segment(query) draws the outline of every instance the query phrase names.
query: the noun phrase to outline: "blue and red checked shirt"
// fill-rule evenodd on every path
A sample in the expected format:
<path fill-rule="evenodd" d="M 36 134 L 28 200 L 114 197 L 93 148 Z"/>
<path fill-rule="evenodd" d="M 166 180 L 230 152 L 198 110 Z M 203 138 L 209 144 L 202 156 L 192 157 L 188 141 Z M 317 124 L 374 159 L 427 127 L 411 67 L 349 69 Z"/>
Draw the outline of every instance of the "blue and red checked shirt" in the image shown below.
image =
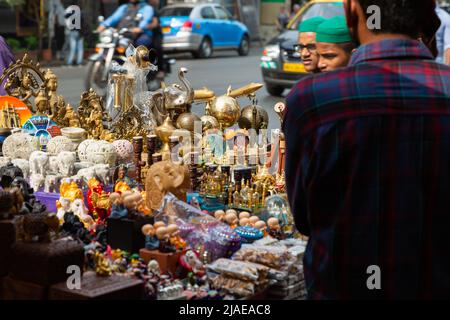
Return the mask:
<path fill-rule="evenodd" d="M 362 46 L 354 54 L 348 68 L 304 78 L 293 89 L 287 99 L 287 111 L 283 128 L 287 141 L 286 174 L 288 195 L 298 229 L 310 238 L 304 258 L 305 278 L 310 299 L 408 298 L 450 298 L 450 68 L 434 62 L 429 50 L 418 41 L 393 39 Z M 377 286 L 380 279 L 381 290 L 368 290 Z"/>

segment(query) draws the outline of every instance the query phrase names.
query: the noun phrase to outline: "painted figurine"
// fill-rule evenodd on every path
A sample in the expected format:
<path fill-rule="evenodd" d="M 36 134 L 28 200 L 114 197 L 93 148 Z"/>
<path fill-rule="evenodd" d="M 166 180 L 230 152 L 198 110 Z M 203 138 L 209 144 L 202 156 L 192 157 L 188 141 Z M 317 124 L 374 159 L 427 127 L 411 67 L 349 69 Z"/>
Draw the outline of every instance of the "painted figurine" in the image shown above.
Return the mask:
<path fill-rule="evenodd" d="M 161 227 L 156 230 L 156 235 L 160 243 L 159 247 L 159 251 L 163 253 L 172 253 L 176 251 L 175 247 L 173 247 L 170 243 L 169 238 L 170 236 L 166 227 Z"/>
<path fill-rule="evenodd" d="M 170 241 L 171 245 L 175 247 L 177 250 L 181 250 L 185 249 L 187 245 L 185 241 L 181 238 L 179 229 L 177 225 L 175 224 L 170 224 L 167 228 L 168 232 L 170 236 Z"/>
<path fill-rule="evenodd" d="M 125 190 L 131 190 L 131 189 L 136 187 L 136 183 L 131 179 L 128 176 L 128 168 L 124 165 L 120 165 L 116 170 L 114 174 L 113 180 L 114 182 L 114 191 L 117 192 L 122 192 Z"/>
<path fill-rule="evenodd" d="M 158 238 L 156 236 L 156 231 L 153 225 L 147 224 L 142 227 L 142 232 L 145 236 L 145 248 L 149 250 L 158 250 L 160 245 Z"/>
<path fill-rule="evenodd" d="M 87 204 L 89 211 L 93 216 L 97 218 L 99 222 L 105 222 L 108 217 L 109 213 L 109 201 L 105 201 L 109 194 L 105 192 L 102 184 L 95 178 L 91 178 L 88 183 L 89 190 L 87 194 Z"/>
<path fill-rule="evenodd" d="M 124 205 L 122 196 L 118 193 L 112 193 L 109 198 L 111 210 L 110 215 L 111 218 L 115 219 L 119 219 L 126 218 L 128 215 L 128 211 L 126 207 Z"/>
<path fill-rule="evenodd" d="M 267 223 L 269 230 L 269 234 L 270 236 L 279 240 L 283 240 L 284 238 L 284 236 L 280 226 L 279 221 L 277 218 L 269 218 L 267 222 Z"/>

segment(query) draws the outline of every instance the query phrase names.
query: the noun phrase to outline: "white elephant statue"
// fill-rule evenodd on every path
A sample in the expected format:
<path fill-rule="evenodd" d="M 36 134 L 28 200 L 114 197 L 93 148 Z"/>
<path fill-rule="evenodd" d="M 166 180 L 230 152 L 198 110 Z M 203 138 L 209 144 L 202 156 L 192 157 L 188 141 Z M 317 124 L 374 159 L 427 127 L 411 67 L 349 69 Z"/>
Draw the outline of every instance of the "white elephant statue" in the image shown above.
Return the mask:
<path fill-rule="evenodd" d="M 63 151 L 57 156 L 58 168 L 59 174 L 60 174 L 65 177 L 73 176 L 72 175 L 73 173 L 76 160 L 76 154 L 75 152 L 71 152 Z"/>
<path fill-rule="evenodd" d="M 75 172 L 78 172 L 79 170 L 89 168 L 94 166 L 94 163 L 88 162 L 76 162 L 75 165 Z"/>
<path fill-rule="evenodd" d="M 91 168 L 87 168 L 79 170 L 76 176 L 83 179 L 86 182 L 88 182 L 90 179 L 95 177 L 96 175 L 95 169 L 92 166 Z"/>
<path fill-rule="evenodd" d="M 49 159 L 49 164 L 48 168 L 49 168 L 48 172 L 53 175 L 55 175 L 59 173 L 58 157 L 56 156 L 50 156 Z"/>
<path fill-rule="evenodd" d="M 100 179 L 100 181 L 106 185 L 109 184 L 110 180 L 110 169 L 109 165 L 102 164 L 98 164 L 93 167 L 96 177 Z"/>
<path fill-rule="evenodd" d="M 31 175 L 34 175 L 39 174 L 44 176 L 46 174 L 49 162 L 49 157 L 47 153 L 40 151 L 35 151 L 30 155 L 29 162 L 30 171 Z"/>
<path fill-rule="evenodd" d="M 44 175 L 40 174 L 32 174 L 30 177 L 30 185 L 33 189 L 36 193 L 37 192 L 43 187 L 44 187 L 45 180 Z"/>
<path fill-rule="evenodd" d="M 15 159 L 10 162 L 12 162 L 14 166 L 19 167 L 22 171 L 25 179 L 28 179 L 30 174 L 30 166 L 29 161 L 22 159 Z"/>

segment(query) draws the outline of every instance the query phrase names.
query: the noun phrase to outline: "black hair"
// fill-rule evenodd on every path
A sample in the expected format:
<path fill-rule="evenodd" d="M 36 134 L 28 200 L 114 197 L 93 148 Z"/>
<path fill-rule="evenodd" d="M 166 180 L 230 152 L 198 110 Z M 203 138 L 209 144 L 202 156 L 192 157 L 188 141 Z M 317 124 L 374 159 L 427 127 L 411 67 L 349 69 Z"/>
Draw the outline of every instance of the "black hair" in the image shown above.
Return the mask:
<path fill-rule="evenodd" d="M 351 41 L 349 42 L 341 43 L 339 44 L 344 51 L 349 54 L 351 54 L 353 50 L 357 48 L 357 44 L 355 42 Z"/>
<path fill-rule="evenodd" d="M 379 7 L 381 11 L 381 28 L 372 30 L 375 33 L 388 33 L 403 34 L 415 38 L 419 38 L 422 34 L 436 32 L 439 27 L 440 23 L 435 11 L 436 4 L 435 0 L 357 0 L 361 6 L 366 16 L 368 15 L 367 10 L 370 6 L 374 5 Z"/>

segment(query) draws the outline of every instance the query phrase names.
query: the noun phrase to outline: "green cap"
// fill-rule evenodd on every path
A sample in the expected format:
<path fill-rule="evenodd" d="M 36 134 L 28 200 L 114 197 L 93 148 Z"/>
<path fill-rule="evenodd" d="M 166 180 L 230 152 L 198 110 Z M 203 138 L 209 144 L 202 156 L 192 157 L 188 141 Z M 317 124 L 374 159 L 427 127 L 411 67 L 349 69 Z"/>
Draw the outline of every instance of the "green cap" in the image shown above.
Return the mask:
<path fill-rule="evenodd" d="M 316 42 L 333 43 L 340 43 L 351 42 L 352 40 L 349 30 L 346 23 L 346 18 L 343 16 L 337 16 L 323 22 L 317 29 Z"/>
<path fill-rule="evenodd" d="M 306 20 L 302 22 L 299 26 L 299 32 L 316 32 L 319 25 L 325 21 L 327 20 L 322 17 L 318 16 Z"/>

